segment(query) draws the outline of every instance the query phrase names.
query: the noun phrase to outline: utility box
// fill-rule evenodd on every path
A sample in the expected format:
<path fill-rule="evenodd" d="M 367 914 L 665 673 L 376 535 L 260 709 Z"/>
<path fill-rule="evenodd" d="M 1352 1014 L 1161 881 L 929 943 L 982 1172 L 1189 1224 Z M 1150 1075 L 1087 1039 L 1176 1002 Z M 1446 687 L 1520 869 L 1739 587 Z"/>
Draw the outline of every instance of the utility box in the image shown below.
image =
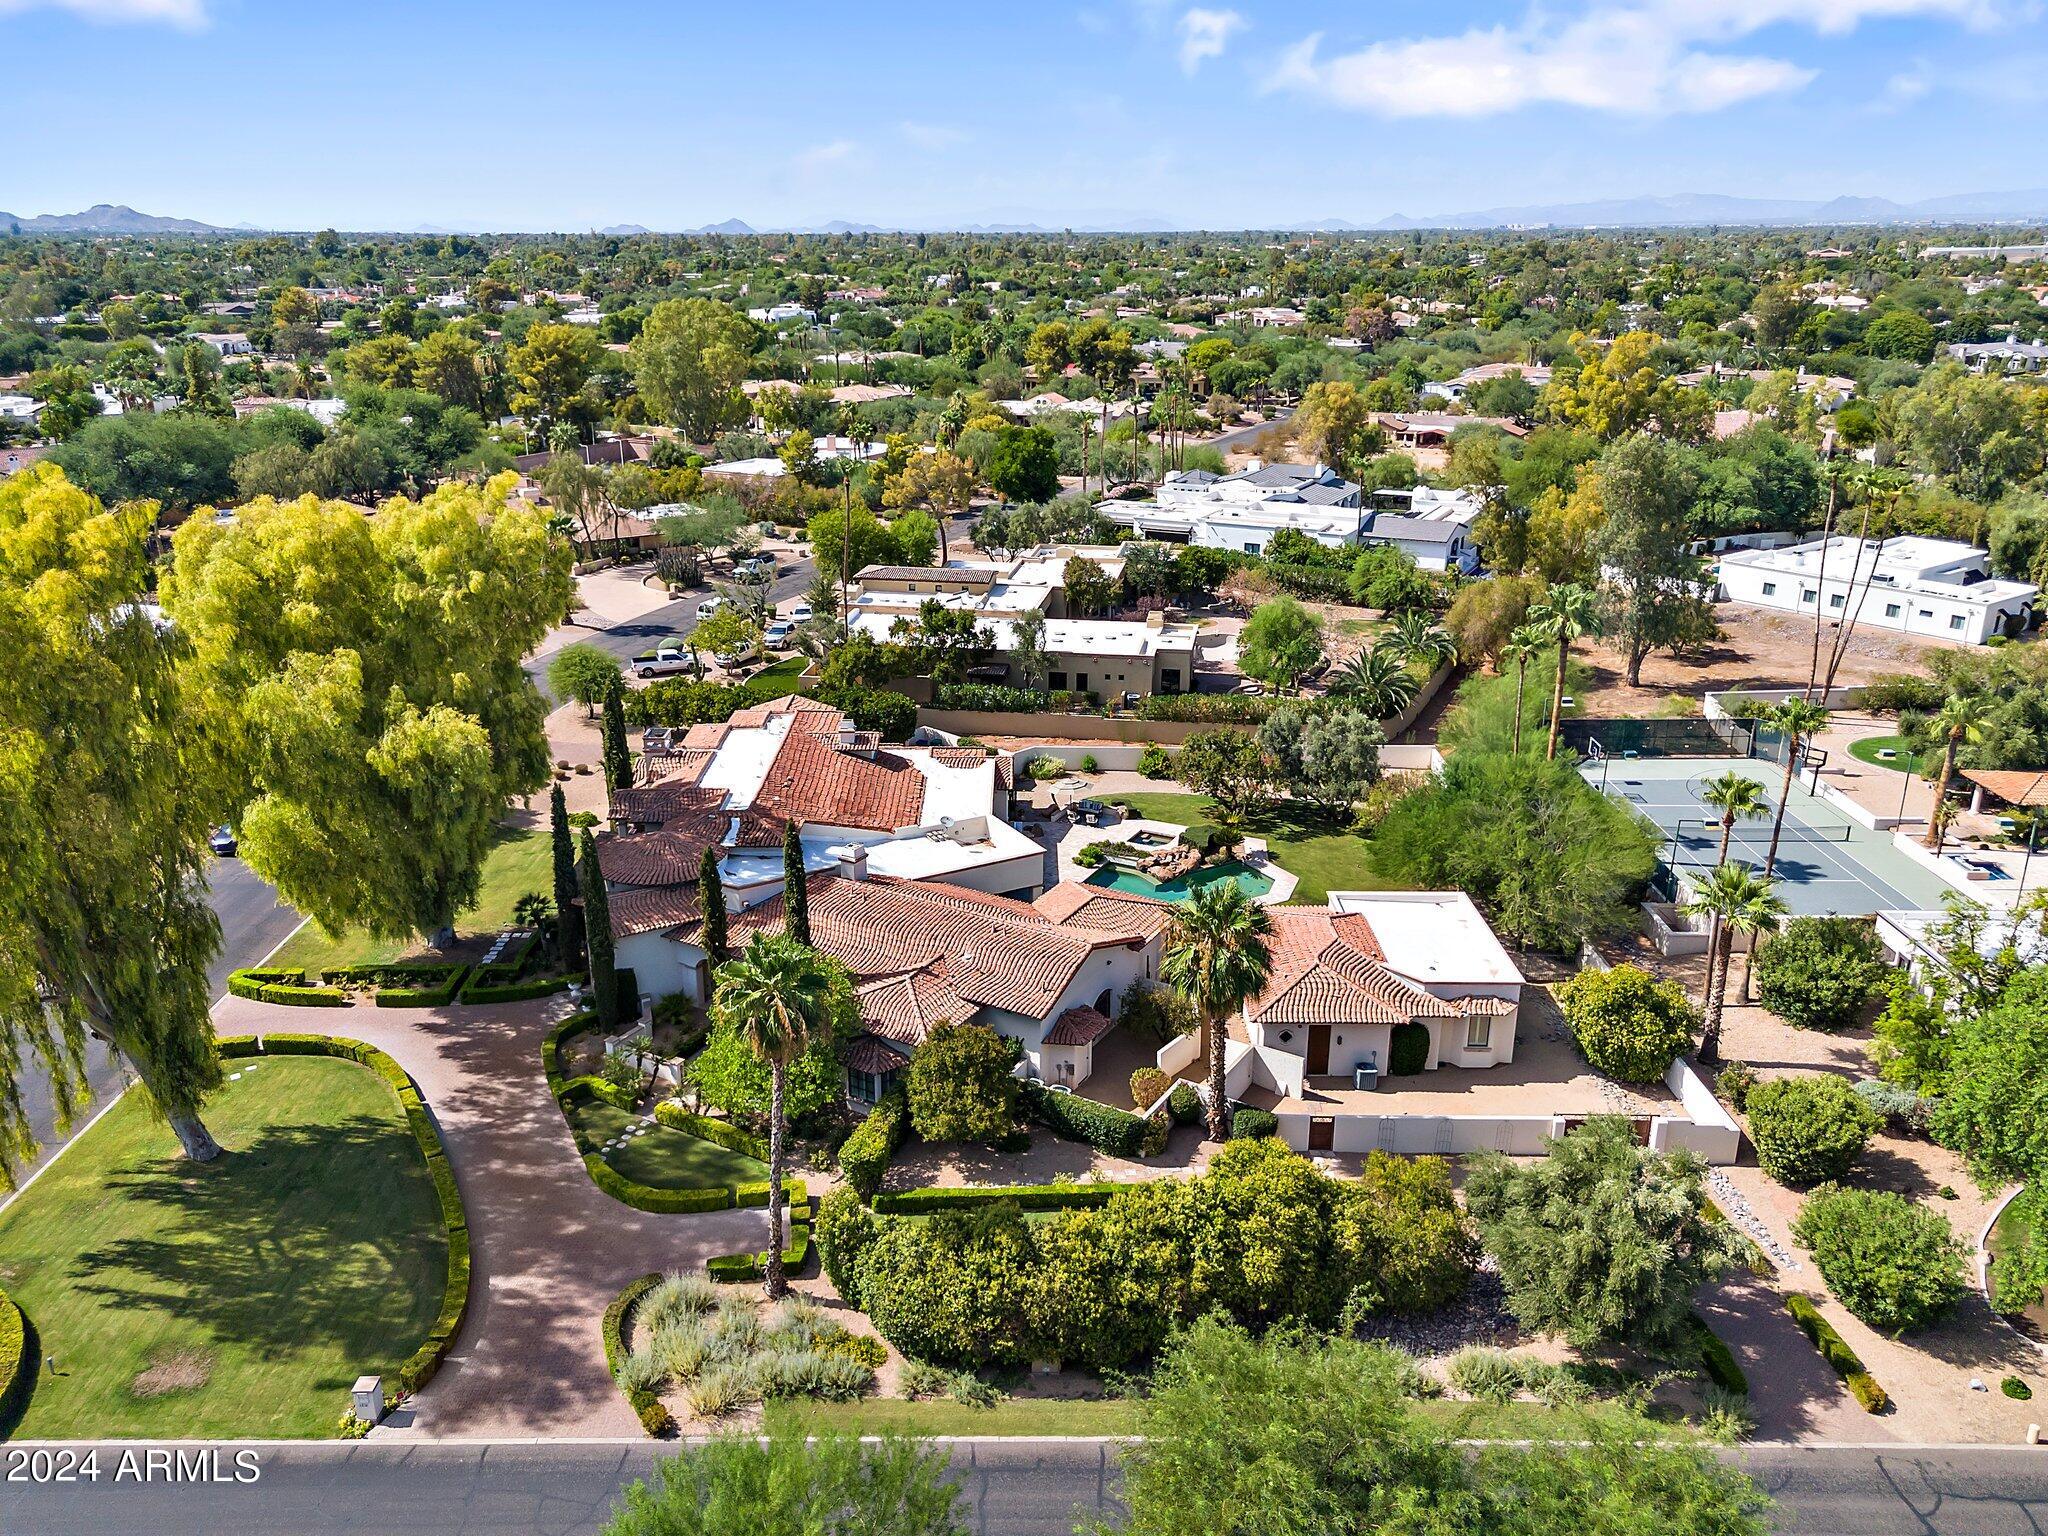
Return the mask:
<path fill-rule="evenodd" d="M 384 1417 L 384 1397 L 380 1375 L 364 1375 L 357 1378 L 352 1389 L 353 1411 L 356 1418 L 374 1427 Z"/>

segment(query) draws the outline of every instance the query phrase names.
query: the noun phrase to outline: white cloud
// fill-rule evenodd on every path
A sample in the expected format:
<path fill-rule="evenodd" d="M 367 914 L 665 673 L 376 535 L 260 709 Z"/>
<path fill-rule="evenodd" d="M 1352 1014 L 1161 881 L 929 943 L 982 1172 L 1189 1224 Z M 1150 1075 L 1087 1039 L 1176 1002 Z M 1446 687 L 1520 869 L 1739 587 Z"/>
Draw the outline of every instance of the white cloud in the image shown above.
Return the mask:
<path fill-rule="evenodd" d="M 1982 29 L 2002 19 L 1998 0 L 1714 0 L 1600 0 L 1568 18 L 1535 7 L 1517 24 L 1472 29 L 1458 35 L 1379 41 L 1347 53 L 1324 55 L 1322 34 L 1313 34 L 1285 51 L 1266 75 L 1265 86 L 1388 117 L 1484 117 L 1541 104 L 1648 116 L 1715 111 L 1747 100 L 1799 89 L 1817 73 L 1788 59 L 1722 49 L 1767 28 L 1794 26 L 1832 37 L 1852 30 L 1865 19 L 1926 16 Z"/>
<path fill-rule="evenodd" d="M 956 146 L 967 141 L 969 135 L 965 130 L 950 124 L 904 120 L 898 126 L 903 137 L 914 146 L 929 151 L 939 151 Z"/>
<path fill-rule="evenodd" d="M 811 146 L 799 152 L 794 158 L 794 165 L 799 172 L 814 173 L 845 166 L 860 158 L 862 151 L 861 146 L 855 141 L 843 138 Z"/>
<path fill-rule="evenodd" d="M 1248 25 L 1239 12 L 1198 7 L 1185 11 L 1178 19 L 1176 26 L 1180 37 L 1179 60 L 1184 73 L 1193 75 L 1205 59 L 1221 56 L 1231 35 Z"/>
<path fill-rule="evenodd" d="M 150 23 L 165 24 L 187 30 L 198 30 L 208 24 L 207 0 L 0 0 L 0 15 L 14 14 L 41 8 L 62 10 L 95 23 Z"/>

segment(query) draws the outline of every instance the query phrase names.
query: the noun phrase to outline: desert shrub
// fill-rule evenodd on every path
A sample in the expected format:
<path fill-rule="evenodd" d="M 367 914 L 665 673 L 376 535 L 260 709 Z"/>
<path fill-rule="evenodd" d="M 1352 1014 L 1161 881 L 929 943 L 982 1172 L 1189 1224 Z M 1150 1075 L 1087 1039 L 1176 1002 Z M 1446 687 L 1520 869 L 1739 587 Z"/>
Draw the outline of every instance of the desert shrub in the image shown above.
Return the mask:
<path fill-rule="evenodd" d="M 633 1352 L 621 1362 L 615 1374 L 621 1390 L 629 1393 L 658 1391 L 666 1376 L 661 1364 L 649 1350 L 641 1349 Z"/>
<path fill-rule="evenodd" d="M 1767 939 L 1756 952 L 1754 972 L 1758 996 L 1762 1005 L 1795 1027 L 1834 1031 L 1854 1024 L 1890 973 L 1868 924 L 1847 918 L 1813 917 L 1793 919 L 1782 932 Z"/>
<path fill-rule="evenodd" d="M 1062 778 L 1067 775 L 1068 770 L 1063 760 L 1053 756 L 1039 756 L 1030 762 L 1027 770 L 1030 777 L 1035 781 L 1043 783 Z"/>
<path fill-rule="evenodd" d="M 1079 764 L 1079 772 L 1086 774 L 1093 774 L 1100 771 L 1100 766 L 1096 757 L 1091 753 L 1084 753 Z"/>
<path fill-rule="evenodd" d="M 1011 1045 L 986 1026 L 943 1023 L 935 1027 L 913 1057 L 904 1081 L 911 1123 L 924 1141 L 994 1144 L 1018 1123 L 1019 1082 L 1009 1073 L 1013 1061 Z"/>
<path fill-rule="evenodd" d="M 1862 1152 L 1880 1119 L 1840 1076 L 1825 1074 L 1785 1077 L 1758 1084 L 1747 1096 L 1746 1113 L 1761 1167 L 1773 1178 L 1788 1185 L 1805 1185 L 1842 1177 Z"/>
<path fill-rule="evenodd" d="M 1269 1111 L 1250 1107 L 1239 1107 L 1232 1114 L 1230 1131 L 1232 1140 L 1245 1140 L 1276 1137 L 1278 1133 L 1277 1117 Z"/>
<path fill-rule="evenodd" d="M 1143 776 L 1153 779 L 1167 779 L 1173 776 L 1172 758 L 1161 745 L 1152 744 L 1146 746 L 1139 755 L 1137 769 Z"/>
<path fill-rule="evenodd" d="M 1715 1076 L 1714 1089 L 1717 1096 L 1739 1112 L 1745 1108 L 1747 1097 L 1759 1080 L 1753 1067 L 1744 1062 L 1728 1061 L 1721 1066 Z"/>
<path fill-rule="evenodd" d="M 692 1274 L 674 1273 L 663 1278 L 641 1301 L 634 1314 L 636 1324 L 657 1330 L 694 1320 L 718 1306 L 719 1294 L 716 1287 L 701 1277 Z"/>
<path fill-rule="evenodd" d="M 1690 1047 L 1700 1026 L 1699 1016 L 1677 983 L 1659 981 L 1634 965 L 1620 965 L 1606 971 L 1584 970 L 1554 988 L 1564 1018 L 1585 1058 L 1597 1070 L 1622 1082 L 1660 1083 L 1674 1060 Z"/>
<path fill-rule="evenodd" d="M 1816 1264 L 1831 1289 L 1853 1315 L 1877 1328 L 1896 1333 L 1924 1327 L 1948 1315 L 1967 1289 L 1963 1247 L 1944 1218 L 1893 1193 L 1827 1187 L 1812 1194 L 1792 1226 L 1795 1237 L 1813 1252 Z"/>
<path fill-rule="evenodd" d="M 1447 1379 L 1453 1389 L 1478 1400 L 1504 1403 L 1513 1399 L 1523 1387 L 1523 1377 L 1520 1365 L 1506 1350 L 1483 1346 L 1465 1346 L 1450 1356 L 1445 1365 Z"/>
<path fill-rule="evenodd" d="M 1142 1109 L 1151 1107 L 1168 1091 L 1172 1080 L 1162 1071 L 1155 1067 L 1139 1067 L 1131 1074 L 1129 1086 L 1133 1102 Z"/>
<path fill-rule="evenodd" d="M 1945 698 L 1944 685 L 1937 679 L 1917 673 L 1893 673 L 1880 675 L 1863 685 L 1858 706 L 1874 713 L 1891 713 L 1904 711 L 1929 712 L 1939 709 Z"/>
<path fill-rule="evenodd" d="M 1429 1032 L 1427 1026 L 1411 1022 L 1394 1026 L 1390 1034 L 1388 1075 L 1393 1076 L 1413 1075 L 1425 1070 L 1429 1053 Z"/>
<path fill-rule="evenodd" d="M 2001 1393 L 2012 1400 L 2029 1401 L 2033 1395 L 2031 1388 L 2024 1380 L 2016 1376 L 2008 1375 L 2001 1380 Z"/>
<path fill-rule="evenodd" d="M 1108 850 L 1105 842 L 1092 842 L 1084 845 L 1073 854 L 1073 862 L 1078 866 L 1085 868 L 1093 868 L 1100 867 L 1108 861 Z"/>
<path fill-rule="evenodd" d="M 686 1397 L 694 1417 L 702 1419 L 721 1418 L 747 1405 L 759 1396 L 753 1382 L 751 1370 L 746 1366 L 724 1365 L 705 1369 L 686 1391 Z"/>
<path fill-rule="evenodd" d="M 1454 1196 L 1450 1164 L 1439 1157 L 1398 1157 L 1375 1149 L 1332 1216 L 1331 1233 L 1354 1284 L 1346 1305 L 1370 1313 L 1417 1314 L 1445 1307 L 1464 1293 L 1481 1254 L 1477 1238 Z"/>
<path fill-rule="evenodd" d="M 1925 1133 L 1930 1123 L 1934 1105 L 1933 1100 L 1910 1089 L 1881 1079 L 1859 1079 L 1853 1086 L 1854 1093 L 1893 1130 L 1904 1133 Z"/>

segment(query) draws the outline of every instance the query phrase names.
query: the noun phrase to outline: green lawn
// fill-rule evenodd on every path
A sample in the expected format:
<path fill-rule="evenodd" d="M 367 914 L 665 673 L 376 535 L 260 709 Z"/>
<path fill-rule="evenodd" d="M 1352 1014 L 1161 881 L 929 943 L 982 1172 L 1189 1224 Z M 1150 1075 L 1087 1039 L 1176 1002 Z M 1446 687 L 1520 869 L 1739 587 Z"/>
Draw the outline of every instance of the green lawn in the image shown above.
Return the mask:
<path fill-rule="evenodd" d="M 553 883 L 551 841 L 547 831 L 502 829 L 483 866 L 478 904 L 457 920 L 458 934 L 492 934 L 511 923 L 516 901 L 529 892 L 552 893 Z M 280 967 L 301 967 L 313 971 L 350 966 L 388 964 L 424 949 L 420 940 L 380 941 L 358 931 L 331 938 L 310 921 L 288 940 L 268 964 Z"/>
<path fill-rule="evenodd" d="M 746 679 L 749 684 L 771 682 L 785 685 L 792 691 L 799 691 L 802 678 L 810 664 L 808 658 L 798 655 L 783 659 Z"/>
<path fill-rule="evenodd" d="M 1848 750 L 1853 757 L 1868 765 L 1908 773 L 1932 773 L 1939 767 L 1939 753 L 1914 753 L 1902 737 L 1894 734 L 1860 739 L 1851 743 Z M 1879 759 L 1878 752 L 1882 749 L 1896 750 L 1900 756 L 1888 761 Z"/>
<path fill-rule="evenodd" d="M 629 1181 L 658 1188 L 701 1188 L 766 1180 L 769 1171 L 764 1163 L 711 1141 L 659 1125 L 606 1156 L 612 1167 Z M 565 1104 L 562 1109 L 590 1146 L 599 1147 L 639 1121 L 636 1117 L 591 1098 Z"/>
<path fill-rule="evenodd" d="M 1245 822 L 1245 832 L 1265 838 L 1279 866 L 1296 875 L 1299 883 L 1291 901 L 1307 904 L 1324 904 L 1331 890 L 1379 890 L 1399 887 L 1379 875 L 1373 867 L 1369 840 L 1350 831 L 1340 820 L 1323 816 L 1312 808 L 1284 801 L 1270 816 Z M 1189 793 L 1141 791 L 1116 794 L 1108 798 L 1128 804 L 1136 816 L 1186 825 L 1214 819 L 1217 807 L 1208 797 Z"/>
<path fill-rule="evenodd" d="M 366 1067 L 339 1059 L 282 1057 L 227 1067 L 242 1074 L 207 1103 L 205 1121 L 227 1151 L 211 1165 L 187 1163 L 135 1090 L 66 1149 L 0 1220 L 0 1279 L 39 1335 L 44 1361 L 16 1438 L 269 1438 L 331 1435 L 360 1373 L 392 1374 L 428 1333 L 441 1303 L 448 1253 L 435 1192 L 391 1087 Z"/>

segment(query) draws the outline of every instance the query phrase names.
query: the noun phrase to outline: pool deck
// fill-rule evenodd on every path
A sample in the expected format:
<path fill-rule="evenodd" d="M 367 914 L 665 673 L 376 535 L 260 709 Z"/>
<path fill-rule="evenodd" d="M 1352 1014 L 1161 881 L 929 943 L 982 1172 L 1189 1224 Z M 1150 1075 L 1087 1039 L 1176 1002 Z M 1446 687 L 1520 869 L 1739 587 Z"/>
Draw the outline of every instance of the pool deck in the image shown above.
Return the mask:
<path fill-rule="evenodd" d="M 1076 863 L 1075 855 L 1088 844 L 1111 841 L 1126 842 L 1136 833 L 1154 832 L 1174 842 L 1185 829 L 1184 825 L 1137 818 L 1127 818 L 1092 827 L 1075 823 L 1062 836 L 1057 851 L 1059 878 L 1063 881 L 1086 882 L 1096 869 Z M 1270 890 L 1253 898 L 1262 904 L 1275 905 L 1286 903 L 1294 894 L 1299 878 L 1281 867 L 1272 857 L 1265 838 L 1246 836 L 1237 858 L 1249 869 L 1272 882 Z"/>

